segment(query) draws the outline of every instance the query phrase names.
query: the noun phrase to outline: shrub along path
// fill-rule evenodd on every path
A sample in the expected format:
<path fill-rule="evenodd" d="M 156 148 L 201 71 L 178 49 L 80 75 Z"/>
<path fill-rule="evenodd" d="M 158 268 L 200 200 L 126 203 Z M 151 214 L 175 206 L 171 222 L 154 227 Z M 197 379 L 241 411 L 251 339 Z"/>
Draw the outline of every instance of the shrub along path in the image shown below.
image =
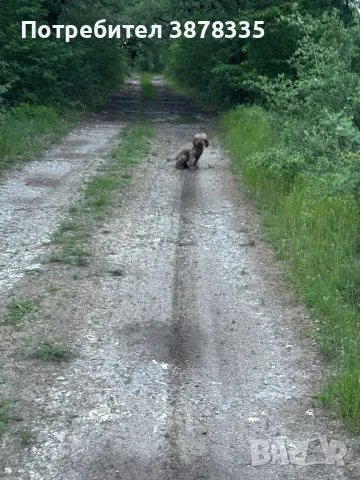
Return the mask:
<path fill-rule="evenodd" d="M 2 435 L 0 477 L 25 480 L 166 479 L 351 479 L 359 475 L 359 446 L 335 418 L 326 418 L 311 398 L 319 391 L 325 366 L 309 332 L 310 320 L 283 285 L 270 248 L 259 237 L 259 219 L 244 191 L 238 189 L 238 178 L 229 172 L 229 160 L 218 145 L 217 125 L 212 117 L 198 112 L 156 80 L 157 99 L 142 102 L 137 81 L 102 108 L 100 118 L 75 130 L 47 155 L 6 178 L 1 187 L 4 226 L 0 237 L 2 256 L 1 297 L 2 314 L 0 423 Z M 209 134 L 211 145 L 200 161 L 200 170 L 179 172 L 165 159 L 203 128 Z M 129 124 L 118 147 L 112 144 L 117 132 L 125 126 L 124 116 Z M 59 224 L 50 246 L 39 246 Z M 96 173 L 81 195 L 75 188 Z M 151 125 L 137 126 L 131 121 L 150 117 Z M 113 151 L 106 159 L 99 159 L 99 150 Z M 66 215 L 70 197 L 76 200 Z M 25 276 L 23 268 L 32 267 Z M 47 262 L 49 254 L 56 262 Z"/>

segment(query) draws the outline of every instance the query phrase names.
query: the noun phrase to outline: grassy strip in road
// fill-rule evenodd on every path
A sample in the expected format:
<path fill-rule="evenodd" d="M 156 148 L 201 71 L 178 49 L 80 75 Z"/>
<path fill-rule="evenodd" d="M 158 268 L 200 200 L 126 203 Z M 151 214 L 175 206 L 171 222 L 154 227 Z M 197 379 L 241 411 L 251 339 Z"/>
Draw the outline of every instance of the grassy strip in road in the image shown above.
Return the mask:
<path fill-rule="evenodd" d="M 359 247 L 360 229 L 359 206 L 351 191 L 339 191 L 334 188 L 330 174 L 315 174 L 309 170 L 292 177 L 277 162 L 281 160 L 289 170 L 296 164 L 297 158 L 290 156 L 276 126 L 279 119 L 259 108 L 247 108 L 243 107 L 223 115 L 222 122 L 226 146 L 230 152 L 234 168 L 241 169 L 244 181 L 254 196 L 263 213 L 265 234 L 276 250 L 278 257 L 287 261 L 289 266 L 288 277 L 313 313 L 316 323 L 315 336 L 325 354 L 331 357 L 335 364 L 335 374 L 318 397 L 326 407 L 335 408 L 342 419 L 355 431 L 360 431 L 360 266 Z"/>
<path fill-rule="evenodd" d="M 145 72 L 140 75 L 140 84 L 142 95 L 145 100 L 151 100 L 156 98 L 157 97 L 157 93 L 156 88 L 152 83 L 152 79 L 153 75 L 149 73 Z"/>
<path fill-rule="evenodd" d="M 70 208 L 67 220 L 62 223 L 54 234 L 52 239 L 57 248 L 50 258 L 51 262 L 81 266 L 86 266 L 89 262 L 90 253 L 88 249 L 88 242 L 96 222 L 104 219 L 110 208 L 117 193 L 128 185 L 131 177 L 131 169 L 149 152 L 149 140 L 153 134 L 152 125 L 148 122 L 142 122 L 127 129 L 121 136 L 119 144 L 112 151 L 109 162 L 104 166 L 102 174 L 96 176 L 88 182 L 84 189 L 84 195 L 79 204 Z"/>

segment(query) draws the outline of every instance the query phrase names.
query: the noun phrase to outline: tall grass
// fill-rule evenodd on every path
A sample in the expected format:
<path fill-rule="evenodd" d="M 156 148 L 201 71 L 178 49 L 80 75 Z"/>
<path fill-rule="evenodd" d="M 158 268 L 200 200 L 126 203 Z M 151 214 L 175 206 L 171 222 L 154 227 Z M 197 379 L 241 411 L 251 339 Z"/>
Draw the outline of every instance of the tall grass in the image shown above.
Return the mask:
<path fill-rule="evenodd" d="M 253 154 L 265 151 L 271 147 L 277 142 L 274 136 L 274 130 L 271 124 L 272 119 L 271 115 L 267 115 L 261 107 L 254 107 L 250 108 L 243 106 L 238 106 L 236 109 L 222 116 L 221 123 L 226 136 L 226 145 L 232 156 L 233 162 L 236 167 L 240 168 L 244 165 L 244 161 Z"/>
<path fill-rule="evenodd" d="M 14 109 L 11 113 L 0 115 L 0 172 L 10 167 L 14 162 L 28 160 L 39 154 L 47 144 L 53 141 L 66 132 L 69 127 L 77 119 L 75 114 L 69 114 L 65 117 L 61 119 L 57 113 L 52 109 L 47 107 L 32 106 L 23 104 Z"/>
<path fill-rule="evenodd" d="M 331 179 L 326 174 L 314 176 L 310 173 L 304 173 L 294 178 L 277 175 L 265 168 L 259 167 L 258 157 L 272 147 L 283 148 L 274 116 L 258 108 L 241 107 L 222 116 L 222 124 L 225 144 L 231 155 L 234 167 L 242 170 L 244 181 L 255 196 L 263 211 L 263 225 L 267 237 L 274 247 L 279 257 L 287 260 L 289 267 L 288 277 L 313 313 L 316 320 L 315 335 L 325 355 L 334 359 L 334 375 L 318 397 L 326 407 L 335 407 L 343 420 L 355 431 L 360 431 L 360 265 L 359 247 L 360 229 L 359 207 L 350 192 L 337 192 L 333 189 Z"/>

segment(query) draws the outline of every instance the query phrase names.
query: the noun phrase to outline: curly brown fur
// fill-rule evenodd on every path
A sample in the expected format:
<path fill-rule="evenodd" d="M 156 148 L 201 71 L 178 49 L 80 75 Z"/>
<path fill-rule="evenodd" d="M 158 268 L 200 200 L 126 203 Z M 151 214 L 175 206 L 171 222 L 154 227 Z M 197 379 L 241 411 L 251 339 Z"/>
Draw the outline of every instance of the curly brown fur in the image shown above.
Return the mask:
<path fill-rule="evenodd" d="M 202 154 L 204 150 L 204 148 L 209 146 L 206 134 L 202 133 L 203 134 L 197 134 L 194 136 L 192 148 L 182 149 L 175 159 L 177 164 L 175 165 L 177 169 L 188 169 L 186 168 L 194 169 L 198 169 L 198 161 Z"/>

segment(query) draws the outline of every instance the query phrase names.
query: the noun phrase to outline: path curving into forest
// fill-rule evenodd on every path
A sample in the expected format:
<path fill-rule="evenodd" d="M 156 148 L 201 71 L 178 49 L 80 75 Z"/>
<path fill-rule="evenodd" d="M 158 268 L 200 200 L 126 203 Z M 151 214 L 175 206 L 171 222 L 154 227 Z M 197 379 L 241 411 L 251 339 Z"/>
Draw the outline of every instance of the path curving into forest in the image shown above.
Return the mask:
<path fill-rule="evenodd" d="M 3 338 L 0 349 L 5 362 L 1 371 L 2 396 L 12 400 L 35 438 L 31 446 L 22 447 L 11 430 L 1 438 L 0 478 L 28 480 L 161 480 L 165 479 L 258 480 L 322 480 L 359 478 L 359 445 L 334 418 L 325 417 L 312 398 L 320 389 L 324 367 L 317 345 L 310 339 L 308 315 L 285 287 L 270 247 L 260 239 L 258 216 L 237 175 L 230 173 L 229 160 L 220 146 L 217 121 L 172 92 L 157 77 L 157 100 L 142 101 L 137 80 L 133 81 L 98 112 L 95 118 L 83 124 L 42 157 L 2 180 L 0 198 L 8 213 L 2 212 L 0 289 L 3 308 L 11 295 L 42 298 L 42 314 L 35 322 L 17 330 L 2 326 Z M 89 266 L 80 268 L 44 264 L 42 274 L 33 278 L 23 275 L 23 269 L 37 262 L 44 252 L 42 244 L 62 218 L 71 199 L 79 195 L 77 188 L 106 161 L 99 153 L 110 150 L 118 133 L 128 124 L 146 116 L 154 123 L 155 133 L 148 156 L 138 165 L 127 193 L 122 195 L 121 204 L 104 220 L 91 240 L 92 259 Z M 68 338 L 75 354 L 67 363 L 50 364 L 25 358 L 18 351 L 34 329 Z M 199 171 L 178 171 L 166 159 L 199 131 L 207 131 L 211 143 L 201 159 Z M 115 266 L 122 266 L 125 275 L 117 279 L 107 274 Z M 58 292 L 45 296 L 46 285 L 58 285 Z"/>

